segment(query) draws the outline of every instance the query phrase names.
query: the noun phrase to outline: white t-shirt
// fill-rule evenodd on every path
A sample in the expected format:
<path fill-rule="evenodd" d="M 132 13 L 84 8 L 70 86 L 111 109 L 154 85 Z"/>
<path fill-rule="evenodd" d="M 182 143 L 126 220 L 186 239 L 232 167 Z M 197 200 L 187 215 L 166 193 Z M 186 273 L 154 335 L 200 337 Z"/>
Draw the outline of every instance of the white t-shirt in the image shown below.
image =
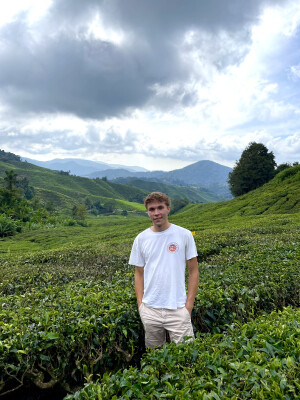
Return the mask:
<path fill-rule="evenodd" d="M 176 309 L 184 306 L 186 302 L 185 275 L 186 261 L 197 256 L 197 251 L 193 236 L 190 231 L 176 225 L 172 224 L 169 228 L 161 232 L 154 232 L 149 228 L 142 232 L 135 238 L 131 252 L 129 264 L 139 267 L 144 267 L 144 290 L 143 301 L 148 307 L 159 308 Z"/>

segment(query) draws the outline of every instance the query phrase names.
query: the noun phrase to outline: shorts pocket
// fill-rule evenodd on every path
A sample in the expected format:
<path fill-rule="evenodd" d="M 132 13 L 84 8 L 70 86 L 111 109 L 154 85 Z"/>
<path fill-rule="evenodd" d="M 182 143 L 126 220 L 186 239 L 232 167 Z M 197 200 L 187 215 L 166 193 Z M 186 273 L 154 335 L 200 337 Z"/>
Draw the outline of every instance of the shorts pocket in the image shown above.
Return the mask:
<path fill-rule="evenodd" d="M 185 306 L 184 305 L 184 309 L 189 318 L 190 321 L 191 317 L 191 316 L 189 312 Z"/>

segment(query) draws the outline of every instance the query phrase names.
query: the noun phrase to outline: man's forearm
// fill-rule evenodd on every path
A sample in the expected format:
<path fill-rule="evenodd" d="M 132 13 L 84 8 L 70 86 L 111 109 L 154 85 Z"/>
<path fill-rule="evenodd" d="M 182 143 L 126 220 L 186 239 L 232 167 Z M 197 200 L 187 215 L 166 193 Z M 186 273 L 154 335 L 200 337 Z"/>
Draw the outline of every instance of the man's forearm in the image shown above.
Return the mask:
<path fill-rule="evenodd" d="M 187 264 L 188 264 L 189 277 L 188 280 L 188 291 L 186 303 L 186 307 L 190 313 L 192 312 L 192 308 L 193 308 L 195 298 L 197 294 L 199 283 L 199 272 L 198 267 L 197 258 L 193 258 L 195 259 L 188 260 Z"/>
<path fill-rule="evenodd" d="M 138 307 L 141 305 L 144 292 L 144 268 L 138 267 L 136 267 L 135 274 L 135 289 Z"/>

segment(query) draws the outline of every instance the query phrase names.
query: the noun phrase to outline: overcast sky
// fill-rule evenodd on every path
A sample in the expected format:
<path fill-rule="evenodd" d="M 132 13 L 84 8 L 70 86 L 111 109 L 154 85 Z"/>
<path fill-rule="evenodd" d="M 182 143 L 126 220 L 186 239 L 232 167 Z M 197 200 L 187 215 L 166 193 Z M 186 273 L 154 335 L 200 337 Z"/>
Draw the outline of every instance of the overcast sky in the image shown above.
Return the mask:
<path fill-rule="evenodd" d="M 152 170 L 161 169 L 169 170 L 182 167 L 200 160 L 210 160 L 232 167 L 247 145 L 253 141 L 264 143 L 275 155 L 276 163 L 300 161 L 300 0 L 294 0 L 90 0 L 10 0 L 0 2 L 0 148 L 22 156 L 42 160 L 73 157 L 127 165 L 138 165 Z"/>

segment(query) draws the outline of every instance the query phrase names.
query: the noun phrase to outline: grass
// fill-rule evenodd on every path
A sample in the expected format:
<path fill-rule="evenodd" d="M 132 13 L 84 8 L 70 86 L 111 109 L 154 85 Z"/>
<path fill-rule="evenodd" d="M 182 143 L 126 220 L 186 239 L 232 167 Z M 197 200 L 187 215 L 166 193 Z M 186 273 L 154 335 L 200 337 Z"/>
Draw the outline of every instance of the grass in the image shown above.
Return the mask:
<path fill-rule="evenodd" d="M 27 231 L 14 236 L 0 239 L 0 259 L 15 256 L 22 256 L 40 251 L 55 250 L 61 250 L 67 248 L 75 248 L 78 246 L 93 245 L 97 246 L 98 243 L 111 243 L 112 240 L 129 243 L 139 229 L 144 229 L 149 224 L 147 218 L 133 213 L 128 213 L 127 217 L 111 215 L 109 216 L 89 217 L 87 220 L 87 226 L 60 226 Z"/>

